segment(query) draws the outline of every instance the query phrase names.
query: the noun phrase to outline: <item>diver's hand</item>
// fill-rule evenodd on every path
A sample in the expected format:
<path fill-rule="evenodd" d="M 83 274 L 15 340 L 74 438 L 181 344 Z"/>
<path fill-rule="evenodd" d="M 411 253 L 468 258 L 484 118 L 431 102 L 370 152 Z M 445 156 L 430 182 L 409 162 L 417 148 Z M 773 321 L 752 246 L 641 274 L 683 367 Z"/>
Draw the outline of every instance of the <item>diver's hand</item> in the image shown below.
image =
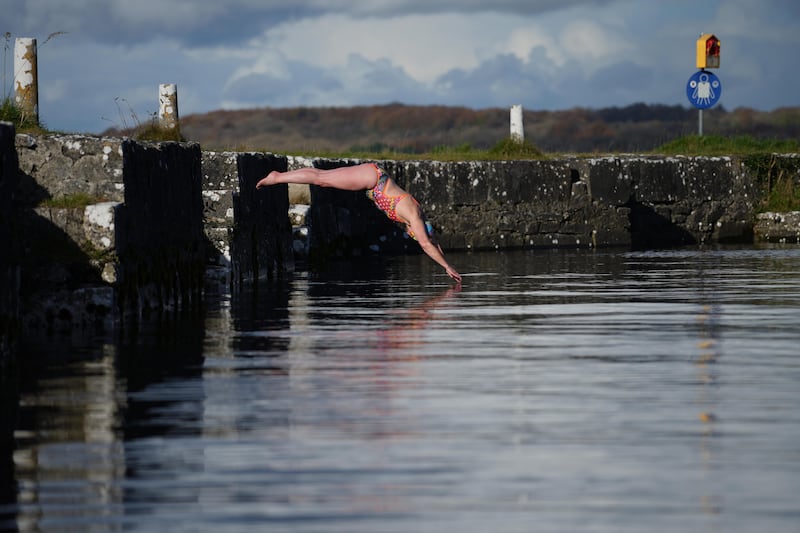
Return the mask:
<path fill-rule="evenodd" d="M 447 267 L 445 270 L 449 277 L 456 281 L 456 282 L 460 284 L 462 282 L 462 278 L 460 274 L 454 269 L 451 267 Z"/>

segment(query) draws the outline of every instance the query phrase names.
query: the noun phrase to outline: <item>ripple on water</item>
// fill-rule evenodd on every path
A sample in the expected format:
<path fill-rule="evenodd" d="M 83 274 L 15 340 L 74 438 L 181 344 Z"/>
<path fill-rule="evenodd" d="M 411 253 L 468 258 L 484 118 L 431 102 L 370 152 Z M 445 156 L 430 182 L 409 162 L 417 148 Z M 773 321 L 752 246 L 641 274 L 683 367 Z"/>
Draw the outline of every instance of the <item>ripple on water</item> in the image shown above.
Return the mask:
<path fill-rule="evenodd" d="M 263 528 L 279 531 L 529 531 L 532 523 L 542 531 L 793 531 L 798 523 L 800 396 L 796 393 L 800 375 L 800 253 L 793 249 L 754 250 L 673 250 L 650 252 L 532 252 L 457 255 L 454 259 L 466 274 L 462 290 L 453 290 L 418 257 L 400 258 L 364 277 L 301 276 L 265 293 L 242 293 L 211 308 L 194 336 L 150 338 L 135 346 L 105 346 L 97 356 L 42 373 L 20 391 L 17 447 L 11 456 L 17 502 L 11 509 L 25 529 L 242 531 Z"/>

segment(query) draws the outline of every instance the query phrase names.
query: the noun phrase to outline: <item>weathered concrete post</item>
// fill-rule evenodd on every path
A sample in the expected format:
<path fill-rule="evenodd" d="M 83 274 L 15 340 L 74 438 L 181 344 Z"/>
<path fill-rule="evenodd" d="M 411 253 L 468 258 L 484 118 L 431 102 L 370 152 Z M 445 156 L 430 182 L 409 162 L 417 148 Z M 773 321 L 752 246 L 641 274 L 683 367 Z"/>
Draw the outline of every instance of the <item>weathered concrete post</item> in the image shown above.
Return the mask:
<path fill-rule="evenodd" d="M 23 119 L 39 124 L 38 95 L 37 40 L 32 38 L 15 38 L 14 69 L 15 102 L 23 114 Z"/>
<path fill-rule="evenodd" d="M 159 125 L 163 128 L 170 130 L 177 130 L 179 126 L 178 101 L 177 98 L 177 86 L 174 84 L 159 84 Z"/>
<path fill-rule="evenodd" d="M 510 138 L 516 142 L 521 143 L 524 141 L 523 112 L 522 105 L 512 105 L 510 112 Z"/>

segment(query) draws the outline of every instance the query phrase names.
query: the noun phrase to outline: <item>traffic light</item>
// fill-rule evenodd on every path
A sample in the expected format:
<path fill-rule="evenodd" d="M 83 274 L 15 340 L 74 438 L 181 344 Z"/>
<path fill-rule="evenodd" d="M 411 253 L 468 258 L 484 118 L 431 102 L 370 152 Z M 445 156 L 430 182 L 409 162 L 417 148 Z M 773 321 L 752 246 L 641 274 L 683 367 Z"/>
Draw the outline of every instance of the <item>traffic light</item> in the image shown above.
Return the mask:
<path fill-rule="evenodd" d="M 697 53 L 696 59 L 697 61 L 697 68 L 701 69 L 710 68 L 719 68 L 720 64 L 720 41 L 714 34 L 703 34 L 697 41 L 696 49 Z"/>

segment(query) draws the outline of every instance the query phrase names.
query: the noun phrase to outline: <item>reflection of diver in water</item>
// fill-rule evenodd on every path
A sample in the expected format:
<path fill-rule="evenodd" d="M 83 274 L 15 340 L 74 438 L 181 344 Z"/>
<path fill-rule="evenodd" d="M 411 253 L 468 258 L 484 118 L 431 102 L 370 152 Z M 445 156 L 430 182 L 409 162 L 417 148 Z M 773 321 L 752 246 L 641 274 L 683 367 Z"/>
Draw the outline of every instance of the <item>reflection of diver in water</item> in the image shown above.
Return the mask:
<path fill-rule="evenodd" d="M 345 435 L 361 434 L 373 439 L 390 439 L 419 432 L 423 424 L 405 402 L 397 402 L 397 398 L 408 398 L 423 377 L 424 359 L 450 354 L 450 344 L 425 333 L 435 328 L 435 322 L 447 322 L 447 315 L 440 313 L 462 289 L 457 285 L 420 302 L 404 307 L 380 310 L 379 318 L 359 327 L 337 328 L 332 340 L 329 333 L 319 338 L 319 344 L 307 348 L 306 352 L 324 354 L 326 372 L 316 374 L 313 387 L 322 400 L 314 406 L 324 406 L 324 415 L 303 415 L 295 418 L 314 418 L 316 424 L 333 428 Z"/>
<path fill-rule="evenodd" d="M 403 310 L 393 314 L 384 327 L 379 328 L 378 335 L 381 340 L 381 349 L 388 348 L 393 349 L 407 349 L 413 346 L 421 345 L 422 341 L 413 332 L 425 329 L 435 317 L 435 312 L 443 307 L 446 303 L 454 298 L 461 290 L 461 284 L 457 284 L 442 293 L 430 297 L 419 305 L 412 308 Z"/>
<path fill-rule="evenodd" d="M 430 312 L 442 307 L 442 305 L 452 298 L 461 291 L 461 284 L 456 284 L 440 294 L 430 297 L 417 307 L 408 311 L 409 315 L 420 320 L 426 320 L 430 318 Z"/>

